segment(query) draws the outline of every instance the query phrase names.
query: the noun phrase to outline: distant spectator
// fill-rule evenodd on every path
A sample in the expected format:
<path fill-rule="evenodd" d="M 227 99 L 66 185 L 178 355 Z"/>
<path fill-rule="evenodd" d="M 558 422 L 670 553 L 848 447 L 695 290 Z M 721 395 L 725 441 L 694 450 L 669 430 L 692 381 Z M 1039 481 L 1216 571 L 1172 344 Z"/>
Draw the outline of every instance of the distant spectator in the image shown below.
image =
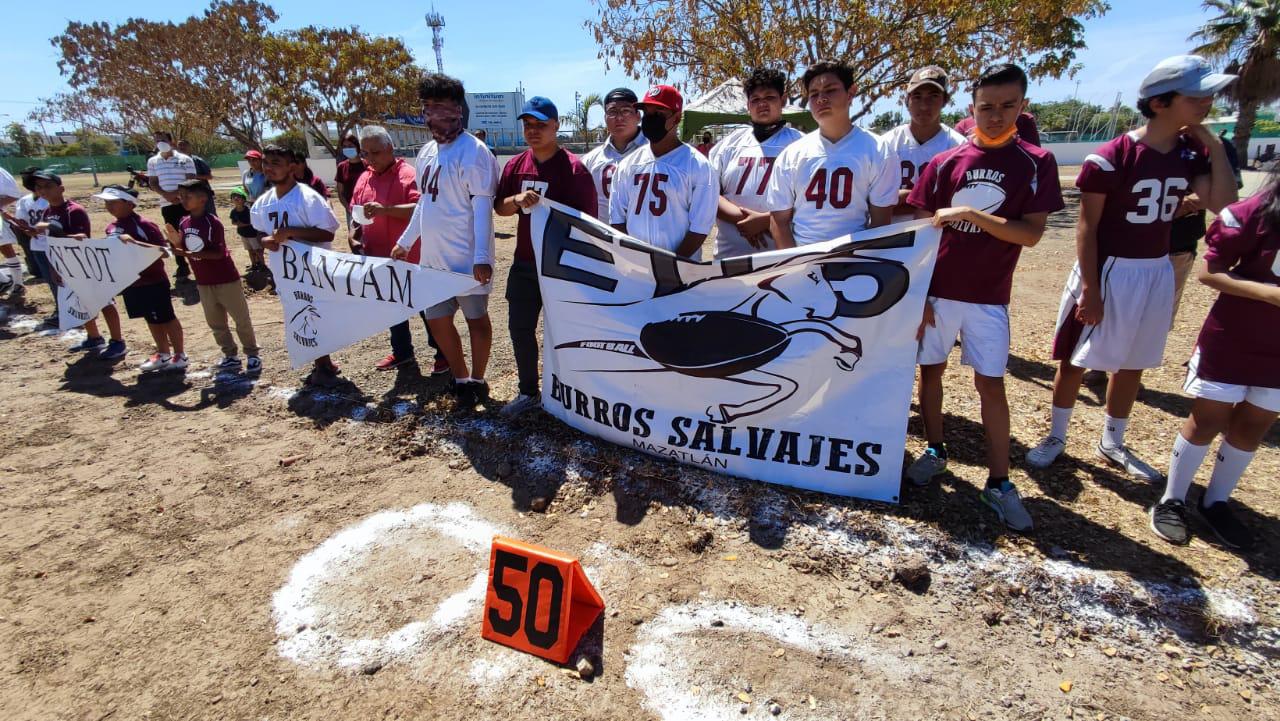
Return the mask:
<path fill-rule="evenodd" d="M 180 182 L 197 177 L 194 161 L 187 155 L 175 150 L 172 144 L 172 135 L 164 131 L 157 131 L 152 135 L 158 152 L 147 161 L 148 184 L 150 189 L 162 197 L 161 210 L 164 224 L 177 227 L 186 214 L 180 201 L 177 189 Z M 190 281 L 190 270 L 186 259 L 179 255 L 175 257 L 176 265 L 175 280 L 180 283 Z"/>
<path fill-rule="evenodd" d="M 328 189 L 324 181 L 314 174 L 307 162 L 307 156 L 301 152 L 293 151 L 292 160 L 295 181 L 301 184 L 307 185 L 317 192 L 323 198 L 328 199 Z"/>
<path fill-rule="evenodd" d="M 714 146 L 712 133 L 708 131 L 704 131 L 702 135 L 702 142 L 694 147 L 705 156 L 709 156 L 711 151 Z"/>
<path fill-rule="evenodd" d="M 487 140 L 487 131 L 484 129 L 477 129 L 473 134 L 477 139 L 481 141 L 490 152 L 493 155 L 493 149 L 488 145 Z"/>
<path fill-rule="evenodd" d="M 367 167 L 360 155 L 359 142 L 355 134 L 349 134 L 341 141 L 341 151 L 344 159 L 338 162 L 334 181 L 337 195 L 346 213 L 346 221 L 348 233 L 352 232 L 351 205 L 352 194 L 357 180 Z"/>
<path fill-rule="evenodd" d="M 250 149 L 243 156 L 250 168 L 242 173 L 242 186 L 245 190 L 250 204 L 262 194 L 267 186 L 262 167 L 263 154 L 255 149 Z"/>

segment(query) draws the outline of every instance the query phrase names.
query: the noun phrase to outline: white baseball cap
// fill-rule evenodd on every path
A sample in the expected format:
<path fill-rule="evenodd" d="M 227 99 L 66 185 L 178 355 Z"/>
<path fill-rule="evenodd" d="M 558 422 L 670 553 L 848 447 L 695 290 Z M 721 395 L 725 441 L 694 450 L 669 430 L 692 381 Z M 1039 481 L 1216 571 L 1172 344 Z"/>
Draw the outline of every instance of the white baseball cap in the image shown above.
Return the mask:
<path fill-rule="evenodd" d="M 1196 55 L 1179 55 L 1162 60 L 1143 80 L 1139 89 L 1139 99 L 1147 99 L 1170 92 L 1197 98 L 1209 97 L 1215 95 L 1236 79 L 1236 75 L 1215 73 L 1206 59 Z"/>
<path fill-rule="evenodd" d="M 136 205 L 139 199 L 123 187 L 115 185 L 110 185 L 105 187 L 98 193 L 91 196 L 104 201 L 113 200 L 122 200 L 130 203 Z"/>

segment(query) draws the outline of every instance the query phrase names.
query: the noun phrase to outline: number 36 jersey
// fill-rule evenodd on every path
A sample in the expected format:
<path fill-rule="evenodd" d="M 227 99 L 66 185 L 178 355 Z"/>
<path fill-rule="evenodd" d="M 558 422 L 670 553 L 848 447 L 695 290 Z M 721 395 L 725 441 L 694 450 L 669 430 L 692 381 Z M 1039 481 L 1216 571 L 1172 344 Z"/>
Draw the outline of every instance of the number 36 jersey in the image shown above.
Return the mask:
<path fill-rule="evenodd" d="M 1204 146 L 1187 135 L 1180 135 L 1172 151 L 1163 153 L 1140 142 L 1134 130 L 1105 144 L 1085 158 L 1075 184 L 1084 193 L 1098 193 L 1106 196 L 1097 232 L 1099 257 L 1153 258 L 1168 255 L 1172 219 L 1182 198 L 1190 192 L 1193 179 L 1210 173 L 1208 152 Z"/>
<path fill-rule="evenodd" d="M 739 207 L 758 212 L 767 212 L 766 194 L 777 157 L 785 147 L 804 136 L 801 132 L 789 127 L 781 128 L 763 142 L 757 140 L 750 126 L 734 132 L 717 143 L 710 154 L 710 162 L 719 182 L 720 194 Z M 717 223 L 716 249 L 715 258 L 723 258 L 744 255 L 775 248 L 772 238 L 767 238 L 767 248 L 755 248 L 743 237 L 735 223 L 719 219 Z"/>
<path fill-rule="evenodd" d="M 840 140 L 833 143 L 822 136 L 819 130 L 812 131 L 783 150 L 777 159 L 767 193 L 767 206 L 770 211 L 793 210 L 792 231 L 797 246 L 830 240 L 865 229 L 868 224 L 870 206 L 892 207 L 897 204 L 900 174 L 897 160 L 886 144 L 874 135 L 855 126 Z"/>
<path fill-rule="evenodd" d="M 625 224 L 628 234 L 657 247 L 675 252 L 688 232 L 709 234 L 714 223 L 718 204 L 719 187 L 707 158 L 688 145 L 683 144 L 655 159 L 650 143 L 630 153 L 618 163 L 612 178 L 609 223 Z M 701 249 L 691 254 L 693 259 L 701 259 Z"/>

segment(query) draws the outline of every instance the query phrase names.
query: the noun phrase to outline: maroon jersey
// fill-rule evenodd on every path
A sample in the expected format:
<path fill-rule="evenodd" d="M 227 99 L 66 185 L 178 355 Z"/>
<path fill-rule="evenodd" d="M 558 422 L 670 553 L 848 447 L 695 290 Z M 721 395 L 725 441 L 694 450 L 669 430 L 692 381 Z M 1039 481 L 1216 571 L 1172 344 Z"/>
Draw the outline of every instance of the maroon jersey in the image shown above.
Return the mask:
<path fill-rule="evenodd" d="M 569 206 L 587 215 L 594 215 L 597 209 L 596 191 L 592 176 L 576 155 L 561 148 L 545 162 L 537 162 L 531 150 L 527 150 L 508 161 L 503 169 L 494 198 L 495 208 L 509 197 L 530 189 L 535 190 L 543 197 Z M 534 257 L 530 227 L 530 215 L 519 211 L 515 256 L 517 260 L 533 263 Z"/>
<path fill-rule="evenodd" d="M 908 204 L 929 212 L 956 206 L 968 206 L 1002 218 L 1015 220 L 1029 214 L 1058 211 L 1064 208 L 1055 157 L 1049 152 L 1020 139 L 997 148 L 984 149 L 968 142 L 938 155 L 928 164 L 908 197 Z M 1022 246 L 999 240 L 974 224 L 963 222 L 944 226 L 929 295 L 963 302 L 1004 305 L 1009 303 L 1013 275 Z"/>
<path fill-rule="evenodd" d="M 1280 324 L 1280 307 L 1265 302 L 1223 293 L 1218 296 L 1203 325 L 1197 343 L 1201 355 L 1196 375 L 1211 381 L 1241 385 L 1280 388 Z M 1275 285 L 1280 284 L 1280 228 L 1265 223 L 1264 212 L 1272 197 L 1267 193 L 1261 193 L 1228 206 L 1210 227 L 1206 236 L 1206 262 L 1227 265 L 1234 274 L 1245 279 Z"/>
<path fill-rule="evenodd" d="M 90 219 L 86 210 L 76 202 L 68 200 L 58 207 L 50 206 L 44 212 L 42 221 L 50 223 L 49 235 L 53 237 L 67 237 L 78 234 L 88 236 L 92 235 Z"/>
<path fill-rule="evenodd" d="M 115 220 L 106 227 L 106 235 L 126 234 L 139 241 L 164 248 L 169 246 L 158 225 L 141 217 L 136 212 L 123 219 Z M 163 263 L 163 258 L 159 258 L 142 271 L 137 280 L 132 283 L 130 287 L 137 287 L 163 284 L 166 288 L 170 286 Z"/>
<path fill-rule="evenodd" d="M 1207 150 L 1188 136 L 1180 135 L 1172 151 L 1162 153 L 1142 143 L 1130 132 L 1116 138 L 1086 157 L 1075 185 L 1083 192 L 1106 195 L 1097 231 L 1099 261 L 1109 257 L 1142 258 L 1161 257 L 1169 253 L 1170 230 L 1179 201 L 1189 192 L 1194 178 L 1210 173 Z"/>
<path fill-rule="evenodd" d="M 1019 138 L 1037 147 L 1041 145 L 1037 123 L 1034 115 L 1023 111 L 1016 120 L 1016 125 Z M 964 136 L 968 137 L 974 129 L 977 124 L 971 115 L 959 120 L 954 126 L 954 130 Z"/>
<path fill-rule="evenodd" d="M 192 257 L 188 258 L 198 285 L 214 285 L 237 281 L 241 278 L 225 241 L 223 225 L 216 216 L 206 214 L 200 217 L 186 216 L 181 220 L 180 227 L 184 249 L 187 247 L 187 238 L 198 235 L 205 243 L 200 253 L 216 252 L 221 256 L 215 259 L 199 259 Z"/>

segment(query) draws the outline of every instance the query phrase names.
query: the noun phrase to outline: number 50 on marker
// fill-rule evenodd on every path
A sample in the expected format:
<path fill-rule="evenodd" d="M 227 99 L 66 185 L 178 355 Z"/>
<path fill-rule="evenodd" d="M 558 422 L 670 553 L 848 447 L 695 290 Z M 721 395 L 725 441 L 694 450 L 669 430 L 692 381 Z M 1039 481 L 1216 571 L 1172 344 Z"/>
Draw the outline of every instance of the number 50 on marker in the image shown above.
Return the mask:
<path fill-rule="evenodd" d="M 489 640 L 562 664 L 567 662 L 581 637 L 604 610 L 604 602 L 585 574 L 577 559 L 546 548 L 496 536 L 492 543 L 489 578 L 483 615 L 482 637 Z"/>

